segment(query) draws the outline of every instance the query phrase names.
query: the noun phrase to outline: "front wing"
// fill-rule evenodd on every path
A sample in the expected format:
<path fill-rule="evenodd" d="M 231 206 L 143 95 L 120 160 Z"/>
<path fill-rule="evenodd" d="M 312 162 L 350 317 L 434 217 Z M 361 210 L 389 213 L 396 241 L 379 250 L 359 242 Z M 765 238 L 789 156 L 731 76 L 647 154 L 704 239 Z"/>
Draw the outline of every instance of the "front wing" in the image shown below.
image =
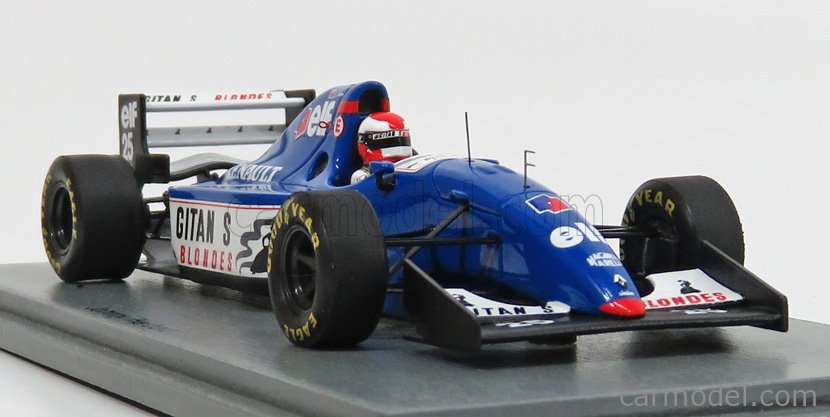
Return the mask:
<path fill-rule="evenodd" d="M 446 348 L 470 352 L 480 351 L 482 344 L 522 341 L 547 342 L 567 339 L 579 335 L 636 330 L 735 326 L 747 325 L 785 332 L 788 326 L 787 298 L 710 243 L 703 241 L 703 254 L 699 270 L 714 281 L 712 285 L 725 287 L 726 291 L 735 291 L 725 301 L 675 307 L 647 303 L 656 308 L 648 309 L 644 318 L 626 319 L 606 316 L 580 315 L 548 305 L 545 312 L 513 316 L 483 316 L 474 314 L 469 305 L 465 306 L 457 296 L 440 285 L 410 260 L 406 260 L 404 266 L 404 306 L 416 318 L 417 330 L 422 342 Z"/>

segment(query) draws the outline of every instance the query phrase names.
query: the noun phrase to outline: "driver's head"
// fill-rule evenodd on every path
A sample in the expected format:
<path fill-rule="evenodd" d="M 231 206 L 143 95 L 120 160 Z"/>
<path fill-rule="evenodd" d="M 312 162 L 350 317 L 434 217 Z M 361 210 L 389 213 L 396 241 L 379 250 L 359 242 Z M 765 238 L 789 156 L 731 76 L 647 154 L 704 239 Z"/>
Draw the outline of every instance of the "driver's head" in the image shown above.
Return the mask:
<path fill-rule="evenodd" d="M 409 130 L 405 127 L 404 120 L 401 116 L 390 112 L 376 112 L 366 117 L 360 125 L 358 131 L 358 150 L 363 160 L 364 166 L 373 161 L 383 161 L 396 162 L 412 155 Z"/>

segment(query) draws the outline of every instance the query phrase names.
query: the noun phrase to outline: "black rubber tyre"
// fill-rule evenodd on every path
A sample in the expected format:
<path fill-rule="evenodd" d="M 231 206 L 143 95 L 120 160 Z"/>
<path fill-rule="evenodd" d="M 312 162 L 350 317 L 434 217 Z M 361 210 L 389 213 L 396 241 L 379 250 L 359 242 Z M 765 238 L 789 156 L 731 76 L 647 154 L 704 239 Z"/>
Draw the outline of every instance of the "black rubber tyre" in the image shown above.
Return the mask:
<path fill-rule="evenodd" d="M 355 345 L 369 337 L 377 325 L 382 313 L 388 276 L 388 265 L 383 234 L 373 208 L 363 195 L 353 190 L 328 190 L 295 193 L 283 205 L 273 223 L 268 258 L 268 277 L 270 297 L 280 329 L 293 344 L 305 347 L 343 347 Z"/>
<path fill-rule="evenodd" d="M 63 281 L 72 282 L 93 279 L 122 279 L 130 275 L 137 264 L 145 239 L 146 212 L 140 188 L 127 161 L 119 156 L 101 155 L 59 156 L 50 167 L 43 188 L 41 207 L 42 236 L 47 257 L 54 270 Z"/>
<path fill-rule="evenodd" d="M 652 273 L 695 268 L 700 264 L 701 241 L 707 240 L 739 263 L 744 262 L 744 244 L 742 228 L 735 206 L 728 194 L 716 181 L 704 176 L 679 177 L 648 180 L 636 190 L 629 201 L 623 217 L 623 225 L 642 227 L 657 233 L 657 237 L 643 238 L 626 238 L 620 240 L 620 250 L 623 263 L 638 283 L 643 284 L 642 278 Z"/>

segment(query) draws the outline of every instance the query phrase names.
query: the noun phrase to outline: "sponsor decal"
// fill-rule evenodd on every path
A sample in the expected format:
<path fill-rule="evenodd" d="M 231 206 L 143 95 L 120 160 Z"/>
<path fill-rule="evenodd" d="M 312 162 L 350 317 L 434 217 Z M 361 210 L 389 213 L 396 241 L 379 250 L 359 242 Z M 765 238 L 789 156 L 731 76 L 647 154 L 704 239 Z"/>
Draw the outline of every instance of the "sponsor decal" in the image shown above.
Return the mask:
<path fill-rule="evenodd" d="M 658 205 L 671 217 L 673 216 L 676 206 L 673 200 L 669 197 L 664 195 L 663 191 L 650 189 L 645 189 L 634 195 L 630 201 L 623 218 L 623 224 L 628 225 L 636 221 L 635 206 L 640 207 L 645 204 Z"/>
<path fill-rule="evenodd" d="M 695 295 L 684 295 L 644 300 L 647 309 L 652 309 L 690 305 L 709 304 L 714 304 L 728 301 L 728 298 L 722 292 L 714 292 L 712 293 L 703 293 Z"/>
<path fill-rule="evenodd" d="M 272 182 L 275 175 L 279 173 L 284 168 L 279 166 L 271 166 L 251 164 L 245 164 L 232 167 L 225 173 L 225 179 L 231 179 L 254 182 Z"/>
<path fill-rule="evenodd" d="M 313 224 L 313 219 L 305 215 L 306 211 L 305 207 L 296 202 L 292 199 L 288 199 L 277 217 L 272 229 L 275 234 L 276 230 L 288 222 L 293 217 L 298 218 L 310 234 L 312 243 L 314 250 L 318 247 L 320 243 L 318 233 L 314 231 Z"/>
<path fill-rule="evenodd" d="M 344 128 L 344 121 L 342 116 L 338 115 L 335 121 L 334 126 L 334 133 L 335 137 L 339 137 L 343 132 Z"/>
<path fill-rule="evenodd" d="M 180 102 L 182 97 L 181 95 L 149 95 L 145 97 L 145 101 L 148 103 L 175 102 Z M 190 100 L 193 101 L 193 98 Z"/>
<path fill-rule="evenodd" d="M 631 297 L 637 295 L 633 291 L 629 290 L 629 283 L 627 278 L 621 274 L 614 274 L 613 282 L 618 285 L 623 289 L 617 293 L 619 297 Z"/>
<path fill-rule="evenodd" d="M 270 245 L 270 232 L 273 219 L 269 218 L 255 219 L 251 229 L 241 235 L 239 241 L 244 248 L 236 254 L 236 259 L 241 260 L 238 264 L 240 272 L 246 270 L 253 274 L 263 273 L 267 272 L 268 252 Z M 251 259 L 254 252 L 258 253 Z"/>
<path fill-rule="evenodd" d="M 283 330 L 286 336 L 290 339 L 297 341 L 303 341 L 306 337 L 310 337 L 313 329 L 315 329 L 318 324 L 317 320 L 313 313 L 310 313 L 308 318 L 303 326 L 294 328 L 289 326 L 285 323 Z"/>
<path fill-rule="evenodd" d="M 121 148 L 121 156 L 132 163 L 134 156 L 135 147 L 134 142 L 134 133 L 139 115 L 138 108 L 139 101 L 128 101 L 121 106 L 119 120 L 120 118 Z"/>
<path fill-rule="evenodd" d="M 626 278 L 620 274 L 615 274 L 614 277 L 613 282 L 623 288 L 626 289 L 628 288 L 628 282 Z"/>
<path fill-rule="evenodd" d="M 519 316 L 536 315 L 566 314 L 570 312 L 570 307 L 564 303 L 553 301 L 541 306 L 516 305 L 488 299 L 459 288 L 449 288 L 445 290 L 475 315 L 481 317 Z"/>
<path fill-rule="evenodd" d="M 171 239 L 179 265 L 240 276 L 258 276 L 266 272 L 268 239 L 273 218 L 279 210 L 280 206 L 251 206 L 176 199 L 170 199 L 170 205 L 172 228 Z"/>
<path fill-rule="evenodd" d="M 680 291 L 683 294 L 700 293 L 700 290 L 696 289 L 692 287 L 690 282 L 685 280 L 678 280 L 681 286 Z"/>
<path fill-rule="evenodd" d="M 550 237 L 551 244 L 555 247 L 562 249 L 569 248 L 577 245 L 583 241 L 584 237 L 576 228 L 568 226 L 560 226 L 552 231 Z"/>
<path fill-rule="evenodd" d="M 159 103 L 178 103 L 187 101 L 192 103 L 203 102 L 234 102 L 260 100 L 269 100 L 275 97 L 273 92 L 250 92 L 246 93 L 217 94 L 207 93 L 185 95 L 179 94 L 155 94 L 145 95 L 145 102 L 154 104 Z M 280 98 L 280 95 L 275 98 Z"/>
<path fill-rule="evenodd" d="M 334 111 L 336 100 L 330 100 L 310 108 L 306 109 L 299 124 L 295 135 L 295 139 L 303 135 L 310 137 L 321 136 L 325 135 L 326 131 L 330 126 Z"/>
<path fill-rule="evenodd" d="M 654 292 L 642 298 L 648 309 L 656 309 L 719 304 L 742 300 L 743 296 L 733 291 L 712 278 L 700 269 L 677 271 L 653 274 L 647 277 L 654 287 Z"/>
<path fill-rule="evenodd" d="M 298 128 L 295 133 L 295 139 L 298 138 L 305 132 L 308 125 L 311 113 L 311 109 L 306 109 L 303 113 L 299 123 Z"/>
<path fill-rule="evenodd" d="M 563 249 L 573 247 L 580 244 L 585 238 L 592 242 L 598 242 L 607 243 L 599 231 L 592 226 L 581 222 L 575 222 L 573 226 L 561 226 L 556 228 L 551 232 L 550 239 L 552 245 L 558 248 Z"/>
<path fill-rule="evenodd" d="M 408 173 L 417 172 L 426 167 L 441 160 L 449 159 L 453 159 L 455 156 L 445 153 L 437 153 L 433 154 L 419 155 L 404 159 L 395 163 L 395 168 L 396 172 L 406 172 Z"/>
<path fill-rule="evenodd" d="M 267 93 L 252 93 L 230 94 L 216 94 L 214 97 L 214 101 L 240 101 L 251 100 L 272 99 L 273 94 L 269 92 Z M 191 101 L 195 101 L 196 96 L 191 97 Z"/>
<path fill-rule="evenodd" d="M 410 137 L 409 129 L 399 129 L 397 130 L 391 130 L 383 132 L 372 133 L 366 134 L 367 139 L 373 141 L 405 137 Z"/>
<path fill-rule="evenodd" d="M 570 207 L 561 198 L 544 194 L 540 194 L 527 200 L 526 203 L 538 214 L 542 214 L 547 212 L 557 214 L 561 212 L 570 210 Z"/>
<path fill-rule="evenodd" d="M 591 266 L 600 267 L 611 267 L 622 266 L 622 263 L 617 256 L 611 253 L 607 252 L 596 252 L 591 255 L 586 259 L 587 263 Z"/>
<path fill-rule="evenodd" d="M 172 211 L 175 223 L 175 238 L 182 242 L 188 242 L 179 245 L 179 263 L 183 265 L 199 267 L 216 271 L 229 272 L 233 271 L 233 256 L 231 252 L 217 248 L 215 238 L 217 230 L 216 217 L 216 210 L 206 208 L 178 206 Z M 226 246 L 230 239 L 230 214 L 225 212 L 221 220 L 222 243 Z"/>

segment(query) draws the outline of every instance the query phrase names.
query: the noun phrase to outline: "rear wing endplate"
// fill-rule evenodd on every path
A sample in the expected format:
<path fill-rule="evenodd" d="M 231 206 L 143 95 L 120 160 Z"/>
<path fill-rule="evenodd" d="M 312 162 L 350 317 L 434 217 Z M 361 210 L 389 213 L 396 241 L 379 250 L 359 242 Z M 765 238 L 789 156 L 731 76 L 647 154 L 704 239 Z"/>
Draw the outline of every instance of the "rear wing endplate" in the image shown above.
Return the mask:
<path fill-rule="evenodd" d="M 171 181 L 171 167 L 169 155 L 151 153 L 150 148 L 255 144 L 266 144 L 273 143 L 316 95 L 315 90 L 295 90 L 245 94 L 196 94 L 164 95 L 126 94 L 119 95 L 118 109 L 119 125 L 119 152 L 134 168 L 137 179 L 142 183 L 165 183 Z M 178 112 L 236 110 L 246 110 L 251 109 L 285 109 L 284 123 L 261 125 L 206 126 L 147 127 L 147 112 Z M 173 174 L 173 180 L 181 176 Z"/>

